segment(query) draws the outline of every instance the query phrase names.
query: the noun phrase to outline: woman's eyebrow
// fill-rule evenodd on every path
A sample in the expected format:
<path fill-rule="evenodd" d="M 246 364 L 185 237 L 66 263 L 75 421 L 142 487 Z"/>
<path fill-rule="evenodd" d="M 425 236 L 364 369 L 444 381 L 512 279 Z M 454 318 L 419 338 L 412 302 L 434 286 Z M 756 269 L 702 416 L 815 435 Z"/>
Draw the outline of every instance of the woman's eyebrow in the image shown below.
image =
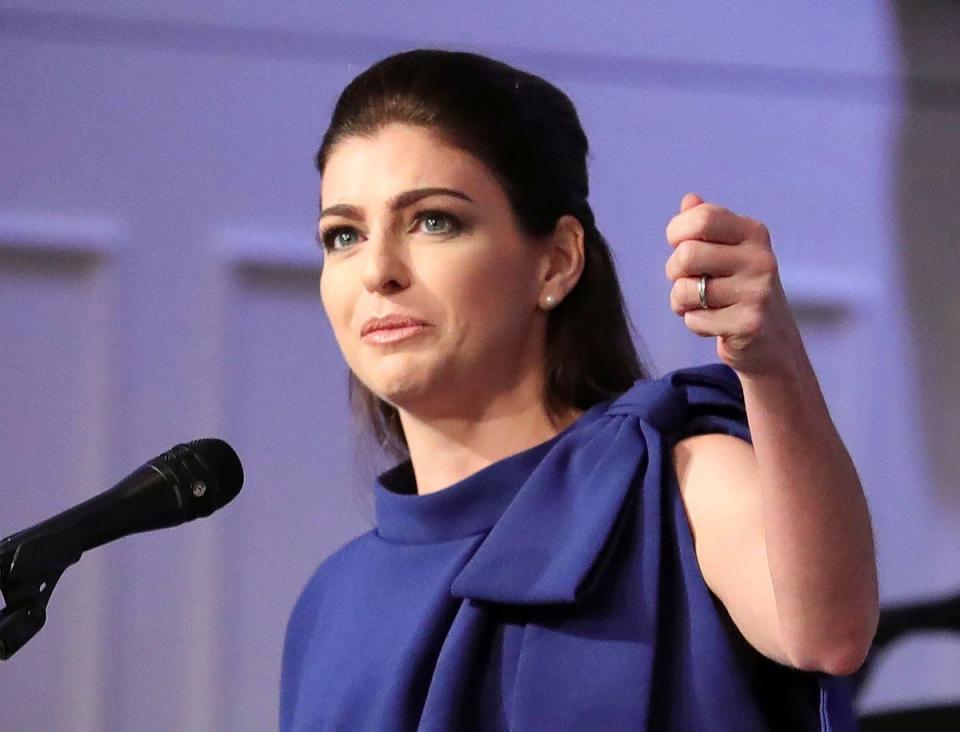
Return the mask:
<path fill-rule="evenodd" d="M 428 187 L 405 191 L 393 197 L 388 203 L 389 209 L 393 211 L 399 211 L 426 197 L 437 195 L 445 195 L 459 198 L 473 203 L 472 199 L 462 192 L 455 189 L 440 187 Z M 358 220 L 362 219 L 362 210 L 350 204 L 336 204 L 320 211 L 319 218 L 330 215 L 337 215 Z"/>

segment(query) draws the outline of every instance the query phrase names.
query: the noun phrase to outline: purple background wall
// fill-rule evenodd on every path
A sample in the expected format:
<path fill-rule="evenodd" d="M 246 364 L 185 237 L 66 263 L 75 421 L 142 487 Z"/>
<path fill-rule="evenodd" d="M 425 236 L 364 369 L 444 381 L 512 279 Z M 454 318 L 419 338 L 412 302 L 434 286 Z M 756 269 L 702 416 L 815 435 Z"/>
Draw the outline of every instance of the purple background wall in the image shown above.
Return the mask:
<path fill-rule="evenodd" d="M 784 279 L 836 421 L 859 466 L 873 511 L 885 603 L 960 589 L 960 496 L 955 365 L 960 359 L 960 310 L 957 306 L 960 157 L 960 5 L 954 2 L 892 3 L 662 3 L 608 2 L 591 11 L 570 3 L 470 3 L 456 8 L 437 1 L 236 3 L 3 0 L 0 14 L 0 537 L 12 533 L 98 492 L 176 442 L 214 434 L 231 441 L 243 458 L 248 480 L 237 501 L 208 520 L 126 539 L 92 552 L 64 576 L 51 602 L 47 627 L 3 668 L 0 716 L 4 730 L 260 730 L 274 728 L 282 630 L 296 595 L 320 559 L 372 524 L 368 480 L 382 465 L 360 449 L 345 404 L 346 372 L 316 296 L 320 254 L 312 242 L 318 182 L 311 161 L 339 89 L 361 69 L 390 52 L 423 45 L 478 50 L 544 75 L 573 96 L 592 143 L 592 200 L 601 228 L 613 245 L 631 312 L 657 371 L 714 359 L 713 343 L 687 333 L 668 307 L 663 228 L 688 189 L 768 223 Z M 960 640 L 934 635 L 905 642 L 884 656 L 861 701 L 864 710 L 960 697 Z"/>

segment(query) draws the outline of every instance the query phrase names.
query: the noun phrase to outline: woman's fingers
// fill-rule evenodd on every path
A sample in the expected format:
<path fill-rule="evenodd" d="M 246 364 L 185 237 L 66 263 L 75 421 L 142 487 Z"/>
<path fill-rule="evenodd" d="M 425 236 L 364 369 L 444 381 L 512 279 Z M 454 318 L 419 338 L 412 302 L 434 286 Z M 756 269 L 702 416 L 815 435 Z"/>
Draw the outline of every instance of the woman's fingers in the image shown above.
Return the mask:
<path fill-rule="evenodd" d="M 769 233 L 763 224 L 750 218 L 738 215 L 727 209 L 712 203 L 700 203 L 683 210 L 672 218 L 666 228 L 666 239 L 673 247 L 685 240 L 693 239 L 726 244 L 736 244 L 753 239 L 764 241 L 768 244 L 770 240 Z M 685 195 L 683 203 L 688 200 Z"/>
<path fill-rule="evenodd" d="M 673 280 L 683 277 L 691 277 L 707 274 L 714 276 L 724 276 L 733 274 L 744 267 L 747 253 L 741 248 L 719 243 L 691 240 L 685 240 L 677 245 L 665 264 L 665 272 L 668 279 Z"/>
<path fill-rule="evenodd" d="M 685 326 L 694 333 L 701 336 L 716 336 L 722 338 L 755 338 L 761 335 L 761 331 L 764 326 L 762 315 L 757 309 L 743 303 L 739 302 L 717 310 L 712 309 L 708 310 L 694 309 L 686 311 L 683 315 Z"/>
<path fill-rule="evenodd" d="M 739 303 L 752 304 L 759 300 L 759 292 L 748 291 L 749 283 L 734 277 L 708 277 L 706 281 L 706 298 L 709 308 L 703 312 L 709 313 Z M 684 315 L 691 310 L 703 310 L 699 294 L 699 277 L 684 277 L 675 281 L 670 293 L 670 307 L 676 315 Z"/>
<path fill-rule="evenodd" d="M 718 205 L 704 202 L 694 194 L 687 194 L 682 199 L 679 213 L 672 218 L 666 227 L 667 239 L 673 251 L 665 266 L 667 277 L 674 283 L 669 297 L 673 312 L 683 317 L 686 327 L 700 336 L 717 336 L 718 356 L 741 374 L 769 372 L 791 362 L 799 341 L 798 332 L 780 283 L 777 263 L 766 226 L 756 220 L 736 214 Z M 705 282 L 707 309 L 701 306 L 700 275 L 707 275 Z"/>

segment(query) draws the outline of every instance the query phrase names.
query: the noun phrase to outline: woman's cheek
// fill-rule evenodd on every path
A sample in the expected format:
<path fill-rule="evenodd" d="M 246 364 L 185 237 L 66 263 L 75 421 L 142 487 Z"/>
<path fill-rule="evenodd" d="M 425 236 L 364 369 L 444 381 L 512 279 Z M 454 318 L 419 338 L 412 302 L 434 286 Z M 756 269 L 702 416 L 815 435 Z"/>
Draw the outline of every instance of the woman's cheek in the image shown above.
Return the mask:
<path fill-rule="evenodd" d="M 325 280 L 324 275 L 330 277 L 329 272 L 321 275 L 320 286 L 320 297 L 323 308 L 336 340 L 344 357 L 348 358 L 354 347 L 351 341 L 351 323 L 352 309 L 345 297 L 345 293 L 339 292 L 335 281 Z"/>
<path fill-rule="evenodd" d="M 481 347 L 483 351 L 508 352 L 514 351 L 517 346 L 517 341 L 526 341 L 526 333 L 518 332 L 526 329 L 520 288 L 526 286 L 505 275 L 504 270 L 500 267 L 484 273 L 484 276 L 473 278 L 463 283 L 461 290 L 471 309 L 471 319 L 483 343 Z"/>

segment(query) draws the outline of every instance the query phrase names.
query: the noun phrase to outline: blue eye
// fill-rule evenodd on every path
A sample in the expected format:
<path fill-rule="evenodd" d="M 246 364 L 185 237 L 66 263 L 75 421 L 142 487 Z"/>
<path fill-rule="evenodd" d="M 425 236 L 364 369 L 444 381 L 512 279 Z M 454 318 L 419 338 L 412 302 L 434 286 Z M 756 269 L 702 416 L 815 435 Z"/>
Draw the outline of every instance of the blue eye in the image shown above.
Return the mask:
<path fill-rule="evenodd" d="M 441 211 L 431 210 L 419 213 L 414 218 L 416 230 L 430 235 L 441 236 L 447 235 L 452 236 L 462 233 L 465 225 L 455 216 Z M 328 229 L 322 229 L 317 233 L 316 240 L 326 251 L 344 251 L 360 241 L 360 234 L 354 227 L 346 226 L 334 226 Z"/>
<path fill-rule="evenodd" d="M 416 219 L 418 223 L 422 225 L 422 229 L 425 233 L 438 234 L 451 234 L 458 233 L 462 230 L 462 226 L 459 220 L 455 217 L 449 214 L 438 211 L 426 211 L 417 215 Z"/>
<path fill-rule="evenodd" d="M 356 242 L 357 233 L 356 230 L 350 227 L 335 227 L 328 230 L 322 230 L 318 235 L 318 240 L 326 250 L 339 250 L 347 247 Z M 352 241 L 349 237 L 353 237 Z"/>

